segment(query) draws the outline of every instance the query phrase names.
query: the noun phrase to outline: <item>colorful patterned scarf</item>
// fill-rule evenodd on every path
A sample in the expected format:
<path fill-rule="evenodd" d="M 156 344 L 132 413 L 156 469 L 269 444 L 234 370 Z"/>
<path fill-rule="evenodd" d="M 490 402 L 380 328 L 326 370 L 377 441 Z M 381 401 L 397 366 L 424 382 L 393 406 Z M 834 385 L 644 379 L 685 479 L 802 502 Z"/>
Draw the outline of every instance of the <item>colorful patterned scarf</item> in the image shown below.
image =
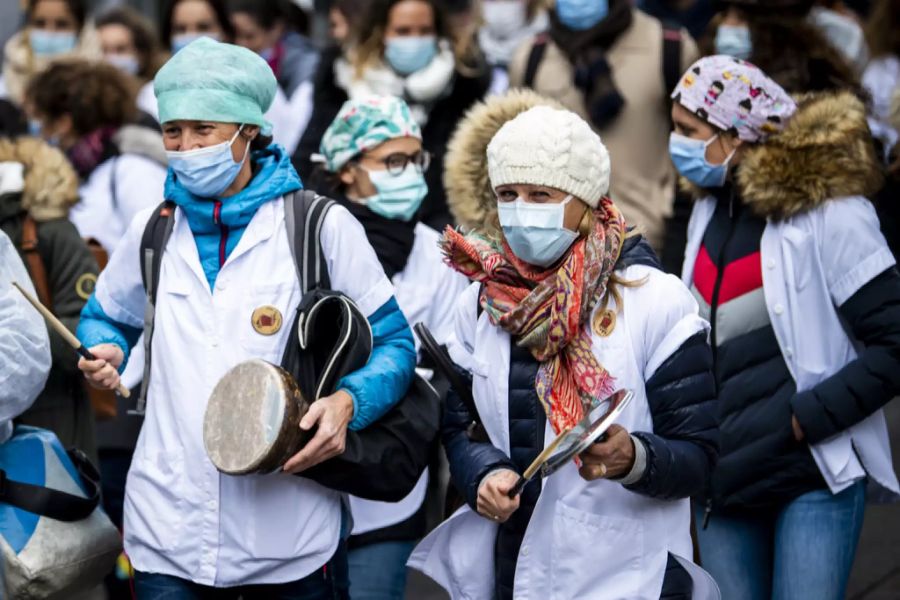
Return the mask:
<path fill-rule="evenodd" d="M 476 232 L 464 235 L 448 227 L 441 244 L 447 264 L 472 280 L 483 283 L 479 301 L 492 323 L 510 333 L 519 346 L 527 348 L 540 363 L 535 383 L 536 391 L 554 430 L 557 434 L 573 426 L 596 404 L 615 390 L 615 381 L 599 362 L 592 350 L 592 338 L 588 324 L 594 309 L 606 294 L 607 285 L 620 254 L 625 234 L 624 218 L 610 199 L 604 198 L 593 212 L 594 228 L 591 234 L 576 241 L 561 264 L 549 270 L 542 270 L 517 259 L 505 241 L 494 241 Z"/>

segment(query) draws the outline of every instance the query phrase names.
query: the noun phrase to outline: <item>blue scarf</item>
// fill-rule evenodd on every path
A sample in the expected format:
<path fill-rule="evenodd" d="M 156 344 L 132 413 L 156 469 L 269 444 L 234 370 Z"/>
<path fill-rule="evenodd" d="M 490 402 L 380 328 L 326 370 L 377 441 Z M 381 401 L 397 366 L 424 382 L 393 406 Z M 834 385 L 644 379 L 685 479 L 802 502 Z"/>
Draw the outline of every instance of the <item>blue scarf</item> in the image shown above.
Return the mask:
<path fill-rule="evenodd" d="M 223 259 L 220 253 L 221 239 L 225 238 L 224 258 L 228 257 L 237 245 L 251 219 L 262 205 L 303 187 L 300 179 L 284 149 L 280 145 L 273 144 L 263 150 L 252 152 L 250 159 L 255 167 L 256 174 L 247 186 L 237 194 L 222 199 L 218 224 L 214 217 L 216 203 L 214 199 L 197 197 L 180 185 L 173 171 L 169 170 L 165 185 L 165 198 L 177 204 L 185 213 L 197 246 L 201 264 L 212 291 Z"/>

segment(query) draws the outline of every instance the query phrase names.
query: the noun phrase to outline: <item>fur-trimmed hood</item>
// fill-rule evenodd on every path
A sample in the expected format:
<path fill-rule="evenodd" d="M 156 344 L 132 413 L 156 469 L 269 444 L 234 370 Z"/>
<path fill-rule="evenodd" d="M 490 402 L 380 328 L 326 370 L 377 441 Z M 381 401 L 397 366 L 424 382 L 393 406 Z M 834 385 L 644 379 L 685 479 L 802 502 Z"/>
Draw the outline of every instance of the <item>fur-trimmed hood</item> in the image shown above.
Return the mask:
<path fill-rule="evenodd" d="M 457 224 L 468 230 L 491 225 L 496 209 L 496 199 L 488 177 L 487 160 L 487 147 L 493 137 L 506 122 L 535 106 L 546 105 L 561 108 L 557 102 L 528 90 L 513 90 L 503 95 L 491 97 L 474 105 L 460 122 L 449 142 L 445 160 L 444 183 L 447 195 L 447 204 Z"/>
<path fill-rule="evenodd" d="M 37 222 L 66 217 L 71 206 L 78 202 L 79 179 L 74 169 L 61 151 L 36 138 L 30 137 L 22 137 L 15 140 L 0 138 L 0 164 L 5 163 L 21 164 L 23 168 L 19 172 L 18 186 L 4 187 L 7 194 L 21 192 L 20 197 L 15 200 L 21 205 L 20 210 L 26 210 Z M 14 169 L 7 172 L 7 177 L 17 178 Z M 6 208 L 0 205 L 0 210 Z"/>
<path fill-rule="evenodd" d="M 850 92 L 807 94 L 797 98 L 798 108 L 783 131 L 746 151 L 736 175 L 737 187 L 743 202 L 757 214 L 765 218 L 784 219 L 814 208 L 831 199 L 849 196 L 871 196 L 880 189 L 883 179 L 883 170 L 877 156 L 866 118 L 866 109 L 862 102 Z M 695 195 L 704 196 L 709 193 L 694 189 Z"/>

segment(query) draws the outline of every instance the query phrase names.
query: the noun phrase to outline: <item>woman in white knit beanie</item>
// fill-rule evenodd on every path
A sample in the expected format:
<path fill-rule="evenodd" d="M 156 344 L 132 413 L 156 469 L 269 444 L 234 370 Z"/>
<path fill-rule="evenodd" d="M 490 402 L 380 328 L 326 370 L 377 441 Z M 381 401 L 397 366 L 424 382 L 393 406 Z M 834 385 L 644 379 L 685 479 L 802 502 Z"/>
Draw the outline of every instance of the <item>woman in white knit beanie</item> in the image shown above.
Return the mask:
<path fill-rule="evenodd" d="M 717 452 L 710 351 L 706 341 L 708 324 L 699 317 L 692 295 L 677 278 L 662 273 L 650 247 L 638 235 L 628 235 L 623 217 L 607 194 L 611 168 L 608 152 L 590 126 L 572 112 L 538 105 L 505 123 L 487 147 L 489 180 L 497 199 L 495 212 L 481 226 L 465 234 L 448 229 L 442 243 L 449 264 L 474 281 L 457 302 L 451 357 L 472 379 L 472 403 L 450 392 L 442 432 L 453 480 L 467 504 L 419 545 L 410 562 L 447 588 L 453 598 L 629 598 L 690 597 L 699 577 L 710 590 L 716 586 L 691 560 L 689 496 L 705 486 Z M 603 440 L 545 479 L 536 478 L 517 489 L 517 478 L 557 435 L 574 427 L 590 412 L 600 409 L 620 390 L 629 390 L 633 396 Z"/>

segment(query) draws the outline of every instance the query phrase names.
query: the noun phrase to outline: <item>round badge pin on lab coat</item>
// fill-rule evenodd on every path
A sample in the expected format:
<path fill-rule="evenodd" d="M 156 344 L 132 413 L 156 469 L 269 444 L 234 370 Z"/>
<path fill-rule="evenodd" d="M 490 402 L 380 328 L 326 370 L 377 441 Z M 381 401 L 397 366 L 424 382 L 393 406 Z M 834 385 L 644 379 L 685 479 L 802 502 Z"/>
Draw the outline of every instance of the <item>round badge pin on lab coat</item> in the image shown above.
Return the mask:
<path fill-rule="evenodd" d="M 616 314 L 614 311 L 607 309 L 596 315 L 594 319 L 593 326 L 594 332 L 601 337 L 607 337 L 611 334 L 615 327 L 616 321 Z"/>
<path fill-rule="evenodd" d="M 277 333 L 281 328 L 283 320 L 282 315 L 276 307 L 269 305 L 265 305 L 257 308 L 253 311 L 251 318 L 251 323 L 255 331 L 262 335 L 268 336 Z"/>

